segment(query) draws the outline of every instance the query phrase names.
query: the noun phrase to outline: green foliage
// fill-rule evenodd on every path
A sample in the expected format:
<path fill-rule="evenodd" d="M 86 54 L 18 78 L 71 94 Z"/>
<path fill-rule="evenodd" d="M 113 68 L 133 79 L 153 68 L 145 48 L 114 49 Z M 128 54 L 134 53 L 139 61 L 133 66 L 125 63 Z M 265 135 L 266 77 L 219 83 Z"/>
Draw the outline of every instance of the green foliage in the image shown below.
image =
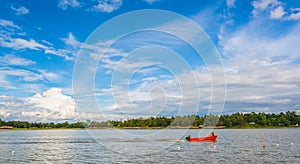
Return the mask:
<path fill-rule="evenodd" d="M 70 123 L 66 121 L 67 122 L 61 123 L 56 123 L 56 124 L 52 122 L 52 123 L 33 122 L 21 121 L 7 121 L 7 122 L 0 119 L 0 126 L 11 126 L 15 128 L 49 128 L 84 128 L 84 123 L 82 122 Z"/>
<path fill-rule="evenodd" d="M 197 127 L 201 125 L 208 126 L 215 126 L 213 125 L 221 126 L 225 126 L 230 128 L 253 127 L 272 127 L 287 126 L 293 125 L 300 124 L 300 116 L 296 114 L 296 112 L 292 112 L 288 111 L 286 114 L 282 113 L 278 114 L 254 113 L 255 112 L 245 114 L 241 113 L 234 113 L 230 115 L 214 116 L 216 115 L 209 115 L 201 117 L 197 115 L 179 116 L 169 118 L 165 117 L 153 117 L 145 118 L 131 119 L 123 121 L 115 121 L 99 122 L 93 121 L 88 127 L 115 127 L 119 128 L 128 127 L 145 127 L 143 128 L 152 127 L 158 127 L 163 128 L 169 126 L 174 126 L 172 127 L 180 126 L 184 127 L 191 126 Z"/>
<path fill-rule="evenodd" d="M 265 114 L 267 113 L 253 113 L 255 112 L 245 114 L 239 113 L 235 113 L 231 115 L 225 115 L 221 116 L 219 120 L 218 125 L 229 127 L 275 127 L 284 126 L 289 127 L 287 126 L 293 125 L 300 124 L 300 116 L 295 113 L 297 112 L 293 111 L 287 111 L 285 114 L 281 112 L 280 114 L 271 113 Z"/>

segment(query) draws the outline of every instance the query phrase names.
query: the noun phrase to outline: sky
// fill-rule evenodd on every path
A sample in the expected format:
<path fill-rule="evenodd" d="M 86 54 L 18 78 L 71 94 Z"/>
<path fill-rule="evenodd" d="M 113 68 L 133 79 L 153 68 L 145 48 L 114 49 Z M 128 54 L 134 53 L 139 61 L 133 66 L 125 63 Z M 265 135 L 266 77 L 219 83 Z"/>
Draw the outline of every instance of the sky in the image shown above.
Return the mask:
<path fill-rule="evenodd" d="M 291 0 L 221 0 L 205 1 L 193 0 L 187 1 L 167 0 L 44 0 L 0 0 L 0 119 L 50 122 L 94 120 L 122 120 L 132 118 L 155 116 L 171 116 L 195 114 L 204 115 L 209 113 L 226 114 L 237 112 L 283 112 L 290 110 L 300 113 L 300 9 L 300 2 Z"/>

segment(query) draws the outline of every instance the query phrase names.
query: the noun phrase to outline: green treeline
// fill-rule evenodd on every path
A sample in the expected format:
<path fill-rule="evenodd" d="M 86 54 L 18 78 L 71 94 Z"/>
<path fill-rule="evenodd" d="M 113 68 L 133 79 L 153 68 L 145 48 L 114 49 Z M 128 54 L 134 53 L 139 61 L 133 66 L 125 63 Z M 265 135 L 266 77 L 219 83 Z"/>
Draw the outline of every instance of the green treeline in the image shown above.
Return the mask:
<path fill-rule="evenodd" d="M 211 115 L 204 116 L 192 115 L 187 116 L 165 117 L 153 117 L 145 118 L 131 119 L 123 121 L 108 121 L 100 122 L 88 120 L 84 122 L 68 123 L 70 122 L 58 123 L 35 123 L 37 122 L 32 123 L 25 121 L 9 121 L 5 122 L 0 119 L 0 126 L 11 126 L 15 128 L 98 128 L 115 127 L 119 128 L 134 127 L 142 127 L 147 128 L 156 127 L 163 128 L 168 126 L 179 127 L 177 126 L 184 127 L 191 126 L 196 127 L 203 126 L 214 126 L 216 121 L 218 126 L 226 126 L 226 128 L 232 128 L 271 127 L 289 127 L 294 126 L 300 124 L 300 115 L 297 115 L 295 111 L 289 111 L 285 113 L 274 114 L 276 113 L 254 113 L 254 112 L 245 114 L 241 113 L 236 113 L 229 115 L 223 115 L 219 116 Z"/>
<path fill-rule="evenodd" d="M 127 127 L 152 127 L 183 126 L 189 126 L 198 127 L 202 125 L 207 126 L 214 126 L 217 121 L 217 126 L 225 126 L 228 128 L 258 127 L 277 127 L 284 126 L 288 127 L 292 125 L 300 124 L 300 115 L 297 115 L 295 111 L 277 114 L 273 113 L 272 114 L 260 113 L 253 113 L 255 112 L 244 114 L 240 113 L 236 113 L 229 115 L 223 115 L 219 116 L 209 115 L 201 117 L 197 115 L 181 116 L 173 117 L 169 118 L 163 117 L 150 117 L 146 119 L 142 118 L 135 119 L 131 119 L 124 121 L 114 121 L 100 122 L 86 120 L 88 121 L 85 124 L 89 127 L 116 127 L 120 128 Z"/>
<path fill-rule="evenodd" d="M 300 125 L 300 115 L 297 115 L 295 111 L 288 111 L 285 113 L 282 112 L 278 114 L 272 113 L 265 114 L 267 113 L 254 113 L 254 112 L 246 114 L 239 113 L 235 113 L 231 115 L 225 115 L 221 116 L 218 122 L 218 125 L 221 125 L 232 128 L 237 127 L 273 127 L 284 126 L 288 127 L 291 126 Z"/>
<path fill-rule="evenodd" d="M 0 118 L 0 126 L 12 126 L 14 128 L 84 128 L 84 123 L 82 122 L 70 123 L 67 121 L 66 121 L 63 123 L 46 123 L 38 122 L 40 123 L 35 122 L 29 123 L 31 122 L 23 121 L 6 121 L 8 122 L 2 121 Z"/>

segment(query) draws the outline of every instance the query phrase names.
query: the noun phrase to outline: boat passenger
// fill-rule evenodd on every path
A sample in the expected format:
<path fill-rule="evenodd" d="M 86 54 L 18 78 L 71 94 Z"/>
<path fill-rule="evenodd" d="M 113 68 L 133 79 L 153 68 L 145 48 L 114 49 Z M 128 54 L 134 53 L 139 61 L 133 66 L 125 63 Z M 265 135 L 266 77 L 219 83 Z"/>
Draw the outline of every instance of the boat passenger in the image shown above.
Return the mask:
<path fill-rule="evenodd" d="M 188 140 L 189 142 L 190 138 L 190 136 L 189 134 L 186 138 L 186 140 Z"/>
<path fill-rule="evenodd" d="M 211 131 L 210 136 L 215 136 L 213 131 L 212 133 Z"/>

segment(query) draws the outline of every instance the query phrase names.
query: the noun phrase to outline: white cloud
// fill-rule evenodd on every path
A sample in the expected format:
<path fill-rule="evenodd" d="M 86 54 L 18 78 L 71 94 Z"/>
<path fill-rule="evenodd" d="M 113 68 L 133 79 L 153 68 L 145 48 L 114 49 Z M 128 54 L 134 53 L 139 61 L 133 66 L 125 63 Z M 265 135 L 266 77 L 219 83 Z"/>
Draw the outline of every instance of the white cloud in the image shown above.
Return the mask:
<path fill-rule="evenodd" d="M 152 4 L 161 0 L 143 0 L 149 4 Z"/>
<path fill-rule="evenodd" d="M 4 55 L 6 56 L 0 56 L 0 63 L 3 63 L 9 65 L 14 65 L 25 66 L 35 64 L 35 62 L 31 60 L 19 57 L 14 55 L 8 54 Z"/>
<path fill-rule="evenodd" d="M 292 12 L 296 11 L 300 11 L 300 8 L 292 8 L 290 9 Z"/>
<path fill-rule="evenodd" d="M 270 18 L 273 19 L 279 19 L 283 17 L 286 13 L 283 8 L 284 7 L 280 6 L 275 9 L 270 11 Z"/>
<path fill-rule="evenodd" d="M 90 63 L 88 67 L 89 67 L 89 71 L 91 71 L 95 72 L 97 69 L 96 67 L 91 67 L 96 63 L 98 66 L 98 62 L 100 62 L 98 68 L 105 68 L 107 73 L 107 74 L 111 74 L 113 72 L 111 70 L 118 64 L 118 60 L 112 58 L 121 58 L 128 55 L 121 50 L 113 47 L 107 47 L 113 43 L 114 42 L 110 40 L 106 41 L 100 41 L 96 43 L 92 44 L 89 44 L 83 43 L 80 50 L 81 56 L 80 60 L 76 61 L 79 62 Z M 81 61 L 82 56 L 84 60 L 85 61 Z M 83 56 L 87 56 L 85 57 L 83 57 Z"/>
<path fill-rule="evenodd" d="M 19 69 L 1 69 L 0 71 L 3 77 L 4 76 L 9 77 L 7 76 L 21 77 L 23 81 L 27 82 L 31 82 L 41 80 L 44 78 L 40 75 L 30 71 Z"/>
<path fill-rule="evenodd" d="M 299 65 L 294 66 L 292 65 L 280 64 L 272 66 L 266 66 L 250 62 L 247 63 L 248 59 L 244 57 L 240 57 L 236 56 L 231 60 L 226 63 L 228 68 L 233 67 L 239 66 L 237 73 L 227 73 L 227 99 L 228 107 L 236 105 L 240 110 L 246 111 L 250 111 L 255 107 L 258 112 L 262 108 L 268 109 L 270 111 L 283 111 L 288 109 L 295 109 L 295 104 L 298 104 L 296 99 L 300 97 L 299 82 L 299 76 L 295 73 L 299 71 Z M 235 108 L 231 108 L 232 111 Z"/>
<path fill-rule="evenodd" d="M 147 76 L 147 73 L 140 69 L 136 69 L 129 67 L 132 71 L 128 71 L 127 66 L 119 70 L 126 72 L 133 72 L 140 77 L 141 74 L 145 75 L 144 78 L 130 79 L 132 82 L 127 81 L 128 79 L 114 75 L 117 78 L 122 78 L 116 82 L 112 81 L 112 90 L 108 89 L 108 90 L 99 91 L 99 97 L 105 97 L 104 94 L 113 96 L 113 104 L 99 108 L 103 114 L 111 114 L 113 113 L 121 118 L 134 118 L 142 116 L 144 117 L 162 115 L 168 116 L 173 115 L 180 115 L 195 114 L 198 110 L 198 105 L 200 105 L 199 110 L 203 112 L 207 111 L 209 107 L 208 107 L 203 104 L 209 104 L 211 97 L 211 79 L 208 72 L 202 69 L 198 71 L 186 71 L 181 74 L 173 74 L 169 76 L 163 75 L 155 75 L 151 72 L 152 76 Z M 142 62 L 135 62 L 133 67 L 138 68 L 139 64 L 143 65 Z M 146 60 L 144 66 L 147 66 L 151 62 Z M 100 104 L 105 104 L 100 100 Z M 197 81 L 201 83 L 198 86 Z M 172 71 L 172 67 L 168 71 Z M 197 92 L 199 88 L 201 92 Z M 199 101 L 199 96 L 202 99 Z M 138 70 L 135 73 L 134 70 Z"/>
<path fill-rule="evenodd" d="M 22 32 L 20 32 L 21 28 L 13 23 L 12 21 L 6 20 L 0 20 L 0 26 L 2 26 L 6 28 L 0 31 L 0 46 L 14 49 L 15 50 L 27 49 L 34 50 L 44 50 L 48 49 L 48 47 L 38 42 L 31 38 L 28 40 L 21 38 L 17 37 L 17 38 L 12 37 L 16 35 L 25 34 Z"/>
<path fill-rule="evenodd" d="M 15 86 L 14 88 L 8 80 L 7 81 L 4 75 L 0 75 L 0 88 L 7 89 L 15 89 Z"/>
<path fill-rule="evenodd" d="M 226 5 L 229 7 L 234 7 L 235 3 L 235 0 L 226 0 Z"/>
<path fill-rule="evenodd" d="M 93 6 L 93 9 L 96 11 L 110 13 L 118 9 L 119 9 L 119 7 L 123 4 L 122 0 L 98 0 L 98 4 Z"/>
<path fill-rule="evenodd" d="M 50 54 L 64 58 L 66 60 L 70 61 L 74 61 L 76 57 L 73 51 L 65 49 L 59 49 L 57 50 L 53 48 L 49 49 L 47 49 L 45 50 L 45 54 Z"/>
<path fill-rule="evenodd" d="M 27 99 L 28 103 L 33 104 L 33 106 L 40 110 L 41 111 L 38 111 L 22 112 L 22 115 L 27 116 L 31 116 L 39 114 L 46 119 L 49 117 L 53 119 L 74 119 L 76 116 L 75 110 L 77 109 L 75 102 L 72 97 L 63 94 L 61 89 L 59 88 L 52 88 L 40 94 L 37 94 Z"/>
<path fill-rule="evenodd" d="M 296 13 L 294 13 L 290 15 L 288 19 L 291 20 L 300 20 L 300 12 Z"/>
<path fill-rule="evenodd" d="M 14 22 L 7 20 L 0 19 L 0 26 L 7 27 L 5 28 L 13 27 L 11 28 L 22 29 L 20 27 L 14 24 Z"/>
<path fill-rule="evenodd" d="M 295 110 L 297 107 L 297 99 L 300 95 L 299 84 L 300 84 L 298 71 L 300 71 L 298 62 L 300 57 L 299 55 L 300 47 L 298 46 L 290 46 L 294 43 L 297 43 L 300 36 L 299 28 L 300 24 L 296 24 L 282 35 L 275 37 L 269 33 L 273 27 L 265 27 L 265 18 L 256 18 L 230 35 L 221 38 L 220 44 L 223 48 L 221 51 L 226 58 L 223 60 L 226 69 L 227 93 L 226 109 L 233 111 L 238 108 L 241 111 L 262 111 L 266 110 L 270 112 L 275 112 L 289 110 Z"/>
<path fill-rule="evenodd" d="M 285 10 L 284 5 L 283 3 L 277 0 L 256 0 L 258 1 L 253 1 L 252 4 L 254 8 L 251 13 L 255 16 L 257 16 L 261 14 L 268 14 L 269 18 L 273 19 L 288 20 L 294 20 L 292 21 L 299 20 L 300 18 L 300 13 L 298 8 L 291 8 L 287 10 Z"/>
<path fill-rule="evenodd" d="M 34 82 L 45 82 L 49 81 L 51 82 L 56 80 L 60 78 L 61 77 L 57 74 L 53 73 L 43 70 L 38 70 L 32 71 L 23 69 L 19 69 L 7 67 L 2 67 L 0 70 L 0 88 L 7 89 L 20 89 L 22 88 L 22 90 L 31 92 L 30 89 L 25 87 L 23 89 L 23 86 L 26 86 L 26 84 Z"/>
<path fill-rule="evenodd" d="M 67 38 L 61 38 L 62 42 L 63 40 L 66 46 L 65 49 L 57 49 L 57 50 L 51 47 L 51 48 L 44 49 L 46 54 L 51 54 L 62 57 L 66 60 L 74 61 L 77 56 L 82 44 L 81 42 L 77 40 L 73 34 L 73 33 L 70 32 Z"/>
<path fill-rule="evenodd" d="M 79 49 L 82 44 L 82 43 L 77 40 L 73 34 L 74 33 L 69 32 L 71 33 L 69 33 L 67 38 L 62 38 L 62 39 L 66 45 L 73 47 L 71 48 Z"/>
<path fill-rule="evenodd" d="M 65 10 L 69 7 L 75 8 L 76 7 L 81 7 L 80 1 L 79 3 L 77 0 L 60 0 L 58 4 L 58 7 L 63 8 L 61 9 Z"/>
<path fill-rule="evenodd" d="M 69 33 L 67 38 L 61 38 L 64 42 L 66 44 L 66 48 L 64 49 L 56 49 L 53 45 L 53 44 L 43 39 L 40 43 L 32 38 L 28 39 L 22 38 L 18 38 L 20 37 L 15 38 L 15 35 L 19 35 L 24 32 L 18 32 L 22 29 L 20 27 L 16 25 L 11 21 L 5 20 L 1 20 L 0 18 L 0 26 L 2 26 L 6 28 L 4 30 L 0 31 L 0 46 L 13 49 L 14 50 L 31 50 L 44 51 L 45 54 L 50 54 L 62 57 L 66 60 L 75 60 L 76 57 L 81 45 L 82 44 L 78 41 L 76 39 L 72 33 Z"/>
<path fill-rule="evenodd" d="M 4 108 L 7 106 L 13 106 L 13 108 L 15 103 L 13 102 L 11 102 L 11 97 L 4 95 L 0 95 L 0 119 L 3 118 L 7 118 L 11 116 L 11 112 L 10 111 L 8 108 Z"/>
<path fill-rule="evenodd" d="M 18 7 L 13 7 L 15 6 L 11 5 L 11 9 L 16 12 L 17 15 L 24 15 L 29 13 L 29 11 L 26 7 L 22 6 Z"/>
<path fill-rule="evenodd" d="M 256 0 L 258 1 L 253 1 L 252 4 L 254 8 L 254 9 L 263 10 L 268 9 L 270 7 L 275 6 L 281 3 L 277 0 Z"/>
<path fill-rule="evenodd" d="M 57 74 L 52 72 L 49 72 L 45 70 L 40 69 L 40 70 L 37 71 L 42 75 L 43 79 L 46 79 L 47 81 L 54 82 L 54 81 L 59 79 L 60 77 L 61 76 Z"/>
<path fill-rule="evenodd" d="M 0 110 L 0 117 L 5 118 L 7 118 L 12 115 L 11 114 L 8 110 Z"/>
<path fill-rule="evenodd" d="M 120 8 L 120 5 L 121 7 L 123 3 L 122 0 L 90 0 L 86 1 L 82 0 L 60 0 L 58 4 L 58 7 L 63 8 L 61 9 L 65 10 L 70 7 L 75 8 L 82 8 L 86 10 L 87 11 L 95 11 L 99 12 L 110 13 Z"/>
<path fill-rule="evenodd" d="M 281 37 L 278 37 L 275 39 L 268 34 L 269 28 L 262 28 L 262 22 L 259 20 L 254 20 L 243 28 L 237 31 L 230 36 L 220 41 L 220 43 L 223 48 L 223 55 L 230 57 L 237 55 L 247 55 L 253 61 L 266 65 L 272 65 L 282 63 L 289 63 L 294 61 L 298 59 L 299 55 L 300 47 L 296 46 L 289 46 L 293 43 L 296 43 L 299 37 L 300 37 L 300 33 L 297 28 L 299 28 L 300 24 L 296 25 L 286 34 Z M 248 41 L 251 40 L 251 42 Z"/>
<path fill-rule="evenodd" d="M 218 94 L 222 94 L 222 87 L 219 83 L 215 85 L 216 95 L 212 95 L 212 91 L 211 78 L 209 72 L 205 71 L 205 68 L 199 68 L 199 69 L 187 72 L 176 76 L 176 79 L 167 79 L 157 78 L 152 81 L 143 81 L 133 90 L 128 90 L 128 88 L 113 85 L 114 92 L 107 90 L 105 94 L 113 94 L 115 103 L 109 106 L 102 107 L 101 110 L 104 114 L 115 113 L 124 118 L 135 118 L 142 115 L 144 117 L 162 114 L 172 115 L 177 114 L 185 115 L 195 113 L 196 101 L 200 105 L 199 112 L 205 112 L 208 110 L 211 98 L 217 105 L 223 104 L 222 99 Z M 300 71 L 300 65 L 288 65 L 284 64 L 270 65 L 257 64 L 247 57 L 248 56 L 235 56 L 231 59 L 225 62 L 226 66 L 227 96 L 225 104 L 225 112 L 245 111 L 278 112 L 287 110 L 296 110 L 297 101 L 300 97 L 300 91 L 299 87 L 300 81 L 300 75 L 296 73 Z M 199 82 L 198 85 L 192 78 L 196 78 Z M 218 74 L 216 78 L 223 78 Z M 196 92 L 199 88 L 199 93 Z"/>
<path fill-rule="evenodd" d="M 16 119 L 32 121 L 43 121 L 47 122 L 52 121 L 77 120 L 78 120 L 76 111 L 77 107 L 72 97 L 64 94 L 60 88 L 51 88 L 46 91 L 40 94 L 38 93 L 31 97 L 19 98 L 7 96 L 4 95 L 0 96 L 0 117 L 11 120 L 12 119 Z"/>
<path fill-rule="evenodd" d="M 179 114 L 183 115 L 196 113 L 192 109 L 197 104 L 193 103 L 198 100 L 199 96 L 196 92 L 199 87 L 200 93 L 200 112 L 205 112 L 209 107 L 209 102 L 212 97 L 211 79 L 209 73 L 203 68 L 182 73 L 175 78 L 149 78 L 143 81 L 133 90 L 123 90 L 127 88 L 114 88 L 114 96 L 119 100 L 117 104 L 105 105 L 99 109 L 94 111 L 79 109 L 80 116 L 80 120 L 91 119 L 97 120 L 102 119 L 121 119 L 143 117 L 160 114 L 165 115 L 169 114 L 174 115 Z M 285 111 L 287 106 L 294 110 L 293 104 L 295 105 L 300 96 L 300 92 L 298 84 L 300 84 L 298 73 L 300 70 L 300 66 L 280 64 L 269 66 L 258 64 L 245 56 L 235 56 L 226 62 L 227 67 L 226 71 L 228 88 L 227 93 L 226 111 L 257 111 L 276 112 Z M 76 118 L 76 106 L 73 99 L 69 96 L 63 94 L 60 88 L 52 88 L 42 93 L 26 98 L 27 102 L 22 104 L 27 109 L 18 114 L 10 114 L 13 110 L 4 111 L 4 109 L 13 109 L 22 107 L 18 101 L 1 100 L 0 113 L 8 117 L 12 115 L 33 120 L 60 120 Z M 108 94 L 113 90 L 106 89 L 99 95 Z M 192 80 L 195 76 L 199 82 L 199 85 Z M 2 96 L 1 99 L 8 99 L 8 96 Z M 217 84 L 215 89 L 218 91 L 220 86 Z M 214 100 L 220 103 L 218 97 Z M 178 110 L 181 105 L 181 111 Z M 181 89 L 184 93 L 180 93 Z"/>
<path fill-rule="evenodd" d="M 10 38 L 9 40 L 5 41 L 4 40 L 1 44 L 1 46 L 14 49 L 17 50 L 24 49 L 39 50 L 44 49 L 44 50 L 48 49 L 48 47 L 37 42 L 33 39 L 26 40 L 21 38 Z"/>
<path fill-rule="evenodd" d="M 252 4 L 254 8 L 252 12 L 253 15 L 256 16 L 258 15 L 262 12 L 266 10 L 268 10 L 272 9 L 277 6 L 281 4 L 282 3 L 277 0 L 256 0 L 258 1 L 253 1 Z"/>

